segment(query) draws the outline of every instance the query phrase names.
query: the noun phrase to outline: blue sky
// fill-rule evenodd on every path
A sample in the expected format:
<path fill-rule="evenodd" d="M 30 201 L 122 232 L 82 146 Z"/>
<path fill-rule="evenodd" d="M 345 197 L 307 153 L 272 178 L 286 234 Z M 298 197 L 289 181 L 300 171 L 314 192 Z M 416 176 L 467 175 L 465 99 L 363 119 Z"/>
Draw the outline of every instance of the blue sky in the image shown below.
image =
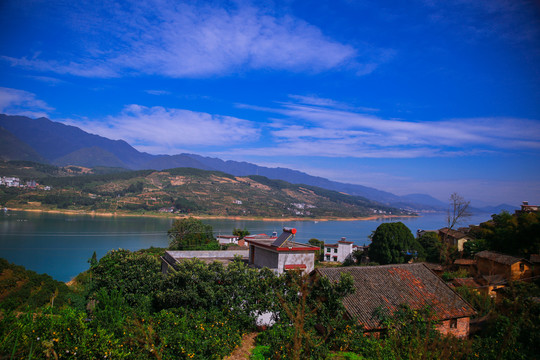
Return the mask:
<path fill-rule="evenodd" d="M 288 167 L 335 180 L 369 186 L 399 194 L 426 193 L 445 201 L 453 191 L 478 202 L 517 204 L 524 200 L 540 204 L 540 6 L 537 1 L 503 0 L 481 1 L 267 1 L 110 1 L 4 0 L 0 4 L 0 113 L 44 116 L 113 139 L 124 139 L 139 150 L 155 154 L 193 153 L 272 166 Z"/>

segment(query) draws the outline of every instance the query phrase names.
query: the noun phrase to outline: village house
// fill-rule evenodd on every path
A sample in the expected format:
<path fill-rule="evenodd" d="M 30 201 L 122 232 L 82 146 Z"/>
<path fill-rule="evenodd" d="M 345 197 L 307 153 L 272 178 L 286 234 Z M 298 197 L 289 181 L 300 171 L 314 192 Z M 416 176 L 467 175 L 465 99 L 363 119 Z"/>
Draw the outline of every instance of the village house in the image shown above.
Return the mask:
<path fill-rule="evenodd" d="M 19 187 L 20 183 L 20 179 L 16 177 L 6 177 L 4 176 L 0 178 L 0 185 L 3 185 L 7 187 Z"/>
<path fill-rule="evenodd" d="M 485 277 L 488 276 L 495 276 L 500 277 L 507 281 L 523 280 L 532 277 L 532 267 L 530 262 L 525 259 L 486 250 L 487 251 L 482 251 L 476 254 L 477 266 L 478 273 Z"/>
<path fill-rule="evenodd" d="M 437 330 L 445 335 L 449 334 L 462 338 L 468 337 L 469 331 L 470 317 L 476 314 L 474 309 L 452 289 L 422 263 L 402 264 L 362 267 L 321 268 L 315 270 L 311 276 L 326 276 L 332 281 L 339 281 L 342 273 L 347 273 L 352 276 L 356 292 L 343 298 L 343 304 L 349 317 L 358 321 L 364 328 L 366 332 L 377 333 L 384 331 L 384 327 L 380 319 L 376 314 L 378 310 L 393 313 L 403 305 L 407 305 L 414 310 L 429 308 L 432 312 L 433 320 L 438 321 Z"/>
<path fill-rule="evenodd" d="M 473 239 L 472 237 L 464 233 L 464 232 L 447 228 L 443 228 L 439 230 L 439 238 L 444 242 L 451 246 L 456 247 L 458 251 L 462 252 L 464 248 L 464 243 Z"/>
<path fill-rule="evenodd" d="M 520 210 L 516 210 L 515 213 L 516 215 L 520 215 L 521 213 L 525 213 L 538 212 L 540 207 L 539 205 L 529 205 L 528 201 L 523 201 Z"/>
<path fill-rule="evenodd" d="M 283 228 L 283 232 L 278 238 L 249 236 L 244 238 L 248 244 L 249 248 L 249 264 L 259 268 L 267 267 L 279 274 L 289 270 L 299 270 L 305 273 L 311 272 L 314 268 L 315 258 L 315 252 L 321 248 L 299 243 L 293 241 L 297 230 L 293 228 Z"/>
<path fill-rule="evenodd" d="M 358 249 L 358 246 L 354 245 L 353 242 L 347 241 L 344 237 L 335 244 L 324 244 L 324 261 L 331 262 L 343 262 L 347 259 L 352 257 L 353 252 Z"/>

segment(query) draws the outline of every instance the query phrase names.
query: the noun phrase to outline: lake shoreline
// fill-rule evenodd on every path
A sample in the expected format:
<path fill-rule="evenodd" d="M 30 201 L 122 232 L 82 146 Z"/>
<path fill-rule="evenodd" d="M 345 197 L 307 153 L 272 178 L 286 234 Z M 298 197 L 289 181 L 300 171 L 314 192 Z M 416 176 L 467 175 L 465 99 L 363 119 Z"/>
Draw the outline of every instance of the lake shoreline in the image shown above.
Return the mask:
<path fill-rule="evenodd" d="M 151 213 L 112 212 L 101 212 L 81 210 L 38 209 L 18 208 L 8 208 L 8 211 L 16 211 L 38 213 L 45 213 L 71 215 L 84 215 L 104 217 L 136 217 L 153 218 L 180 219 L 192 217 L 202 220 L 209 219 L 237 220 L 258 221 L 266 221 L 270 222 L 279 221 L 367 221 L 381 219 L 404 218 L 414 218 L 422 216 L 420 215 L 374 215 L 365 217 L 353 218 L 344 217 L 320 218 L 281 217 L 277 218 L 265 217 L 222 216 L 216 215 L 182 215 L 166 213 L 161 214 Z"/>

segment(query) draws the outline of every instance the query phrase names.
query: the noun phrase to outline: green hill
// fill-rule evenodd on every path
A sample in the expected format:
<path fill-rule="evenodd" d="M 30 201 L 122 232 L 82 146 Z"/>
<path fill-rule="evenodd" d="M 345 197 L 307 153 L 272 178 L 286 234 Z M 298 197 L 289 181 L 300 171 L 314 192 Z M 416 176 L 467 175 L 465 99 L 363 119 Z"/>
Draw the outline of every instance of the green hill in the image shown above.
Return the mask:
<path fill-rule="evenodd" d="M 218 216 L 263 217 L 334 218 L 339 217 L 354 218 L 370 216 L 376 213 L 402 215 L 406 212 L 363 198 L 307 185 L 291 184 L 281 180 L 273 180 L 260 176 L 235 176 L 217 171 L 208 171 L 191 168 L 177 168 L 160 171 L 148 170 L 101 173 L 104 169 L 96 170 L 78 167 L 57 168 L 49 165 L 33 164 L 26 162 L 17 168 L 10 162 L 11 168 L 17 170 L 20 176 L 33 174 L 39 185 L 37 189 L 9 189 L 0 187 L 0 204 L 17 208 L 65 209 L 106 212 L 171 212 L 185 214 Z M 44 186 L 52 187 L 51 191 L 43 191 Z"/>

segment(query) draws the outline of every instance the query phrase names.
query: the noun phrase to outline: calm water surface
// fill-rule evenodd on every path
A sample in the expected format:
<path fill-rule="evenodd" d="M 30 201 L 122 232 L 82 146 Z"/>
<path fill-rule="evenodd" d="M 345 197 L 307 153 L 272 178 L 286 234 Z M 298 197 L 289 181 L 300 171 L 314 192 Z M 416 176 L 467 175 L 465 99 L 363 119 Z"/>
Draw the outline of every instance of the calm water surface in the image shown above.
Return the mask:
<path fill-rule="evenodd" d="M 167 231 L 171 226 L 173 219 L 130 217 L 94 217 L 90 215 L 72 215 L 22 212 L 0 212 L 0 256 L 9 261 L 40 273 L 46 273 L 61 281 L 67 281 L 88 268 L 88 260 L 95 250 L 99 258 L 110 250 L 120 248 L 134 250 L 152 247 L 164 247 L 168 246 Z M 283 226 L 294 227 L 298 230 L 295 240 L 305 242 L 314 237 L 329 243 L 336 243 L 342 236 L 359 245 L 368 244 L 368 237 L 382 222 L 401 221 L 415 233 L 417 229 L 437 229 L 445 226 L 445 214 L 438 214 L 412 218 L 360 221 L 292 221 L 288 222 L 274 221 L 222 220 L 204 220 L 214 228 L 214 235 L 231 234 L 233 228 L 246 228 L 251 234 L 279 232 Z M 472 216 L 466 224 L 478 224 L 491 218 L 488 214 Z"/>

